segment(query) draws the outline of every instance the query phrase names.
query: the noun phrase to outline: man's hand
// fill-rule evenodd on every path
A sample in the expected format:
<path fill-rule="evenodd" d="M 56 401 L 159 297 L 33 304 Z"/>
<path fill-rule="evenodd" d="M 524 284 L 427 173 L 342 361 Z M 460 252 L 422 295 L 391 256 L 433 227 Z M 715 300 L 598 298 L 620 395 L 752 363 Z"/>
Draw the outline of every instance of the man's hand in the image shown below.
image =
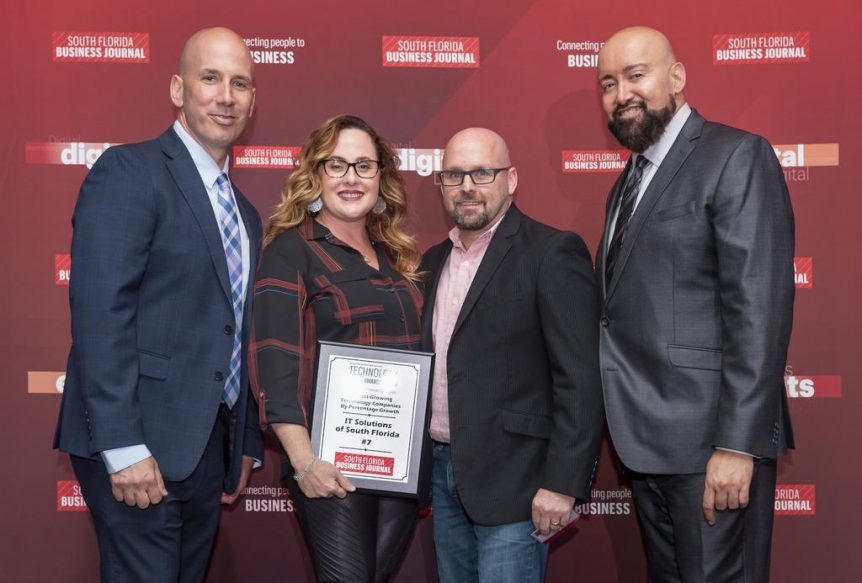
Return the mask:
<path fill-rule="evenodd" d="M 110 475 L 110 480 L 113 496 L 119 502 L 124 502 L 129 506 L 136 506 L 144 510 L 151 504 L 158 504 L 168 493 L 164 485 L 163 479 L 155 459 L 151 456 L 117 472 Z"/>
<path fill-rule="evenodd" d="M 240 474 L 236 490 L 232 493 L 223 492 L 221 496 L 221 504 L 226 505 L 231 505 L 238 499 L 247 485 L 254 462 L 254 458 L 244 455 L 242 459 L 241 474 Z"/>
<path fill-rule="evenodd" d="M 716 521 L 715 510 L 722 511 L 728 509 L 745 508 L 749 502 L 749 489 L 753 472 L 753 456 L 722 450 L 716 450 L 711 456 L 706 468 L 705 488 L 703 499 L 703 513 L 706 520 L 710 525 L 714 525 Z"/>
<path fill-rule="evenodd" d="M 575 498 L 563 494 L 540 488 L 537 492 L 532 502 L 532 520 L 534 527 L 540 530 L 543 534 L 547 534 L 550 529 L 557 530 L 565 526 L 569 521 L 574 504 Z"/>

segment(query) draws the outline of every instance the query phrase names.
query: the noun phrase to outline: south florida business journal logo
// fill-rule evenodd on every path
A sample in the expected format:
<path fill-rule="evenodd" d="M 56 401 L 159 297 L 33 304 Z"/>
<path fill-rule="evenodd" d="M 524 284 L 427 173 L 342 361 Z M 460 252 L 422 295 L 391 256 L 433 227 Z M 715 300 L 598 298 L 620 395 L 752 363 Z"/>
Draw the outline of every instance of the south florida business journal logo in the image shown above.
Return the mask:
<path fill-rule="evenodd" d="M 58 512 L 80 512 L 87 511 L 88 507 L 84 499 L 80 484 L 75 480 L 58 480 L 56 492 L 56 508 Z"/>
<path fill-rule="evenodd" d="M 713 36 L 713 65 L 733 64 L 803 63 L 810 62 L 810 32 L 805 32 L 745 33 L 719 34 Z"/>
<path fill-rule="evenodd" d="M 480 64 L 480 49 L 479 37 L 409 36 L 382 36 L 382 66 L 388 67 L 449 68 L 478 68 Z"/>
<path fill-rule="evenodd" d="M 52 57 L 55 62 L 104 63 L 150 63 L 150 44 L 149 33 L 143 32 L 71 32 L 57 31 L 52 33 Z"/>

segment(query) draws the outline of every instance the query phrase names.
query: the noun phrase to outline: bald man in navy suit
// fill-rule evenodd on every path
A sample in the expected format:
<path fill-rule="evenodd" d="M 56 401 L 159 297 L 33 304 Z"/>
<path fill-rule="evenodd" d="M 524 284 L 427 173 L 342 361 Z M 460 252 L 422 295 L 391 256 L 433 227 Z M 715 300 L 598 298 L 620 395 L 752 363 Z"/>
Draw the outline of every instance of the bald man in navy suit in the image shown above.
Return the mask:
<path fill-rule="evenodd" d="M 228 178 L 228 152 L 252 114 L 255 95 L 252 58 L 241 37 L 226 28 L 198 31 L 186 44 L 169 92 L 178 112 L 175 124 L 155 140 L 110 148 L 103 153 L 83 183 L 74 213 L 70 294 L 73 339 L 55 446 L 68 453 L 96 526 L 103 582 L 203 581 L 217 525 L 220 503 L 233 503 L 246 484 L 253 465 L 263 454 L 256 404 L 249 394 L 245 355 L 251 310 L 246 291 L 253 278 L 261 232 L 260 216 Z"/>

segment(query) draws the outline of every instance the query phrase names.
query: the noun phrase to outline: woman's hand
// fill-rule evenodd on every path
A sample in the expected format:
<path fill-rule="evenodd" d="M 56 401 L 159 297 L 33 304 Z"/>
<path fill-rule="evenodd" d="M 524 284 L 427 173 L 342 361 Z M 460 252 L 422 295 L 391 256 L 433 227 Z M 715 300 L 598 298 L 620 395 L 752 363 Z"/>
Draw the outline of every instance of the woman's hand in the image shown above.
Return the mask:
<path fill-rule="evenodd" d="M 307 471 L 300 478 L 297 482 L 300 488 L 307 498 L 327 498 L 333 496 L 344 498 L 348 492 L 354 492 L 356 487 L 331 463 L 318 459 L 314 459 Z"/>
<path fill-rule="evenodd" d="M 308 498 L 326 498 L 334 496 L 344 498 L 348 492 L 355 492 L 355 486 L 332 464 L 314 457 L 308 432 L 305 426 L 296 424 L 274 423 L 272 427 L 285 450 L 296 473 L 294 476 L 304 495 Z"/>

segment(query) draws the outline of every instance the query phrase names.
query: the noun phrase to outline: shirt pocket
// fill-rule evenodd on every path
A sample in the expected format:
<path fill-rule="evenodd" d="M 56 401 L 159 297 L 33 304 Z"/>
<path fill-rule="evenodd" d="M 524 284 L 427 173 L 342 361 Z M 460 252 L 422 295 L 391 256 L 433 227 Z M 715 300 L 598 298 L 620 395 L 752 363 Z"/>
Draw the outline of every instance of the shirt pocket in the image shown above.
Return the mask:
<path fill-rule="evenodd" d="M 345 326 L 360 322 L 377 320 L 385 317 L 385 307 L 381 300 L 381 293 L 394 293 L 394 289 L 389 292 L 377 288 L 370 282 L 367 268 L 363 266 L 357 266 L 327 275 L 325 281 L 321 282 L 321 288 L 315 299 L 315 310 L 321 315 L 329 318 Z"/>

